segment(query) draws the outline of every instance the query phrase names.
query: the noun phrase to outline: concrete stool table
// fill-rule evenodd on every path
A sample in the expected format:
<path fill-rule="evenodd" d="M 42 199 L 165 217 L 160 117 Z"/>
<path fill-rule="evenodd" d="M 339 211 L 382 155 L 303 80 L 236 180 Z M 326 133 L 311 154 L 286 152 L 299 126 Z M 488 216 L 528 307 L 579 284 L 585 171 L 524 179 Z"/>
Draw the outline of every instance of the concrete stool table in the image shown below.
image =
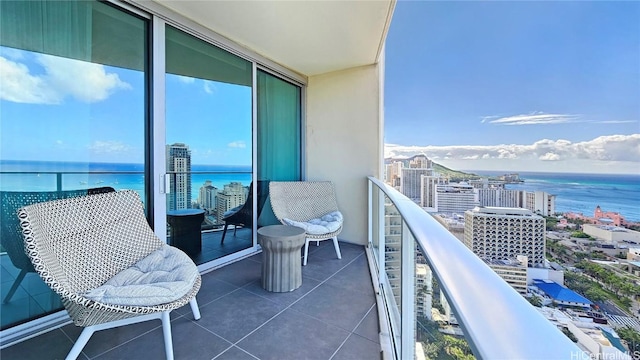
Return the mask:
<path fill-rule="evenodd" d="M 293 291 L 302 285 L 301 265 L 301 248 L 305 241 L 305 233 L 304 229 L 292 226 L 282 225 L 270 225 L 258 229 L 258 242 L 262 247 L 262 286 L 265 290 L 273 292 L 286 292 Z"/>

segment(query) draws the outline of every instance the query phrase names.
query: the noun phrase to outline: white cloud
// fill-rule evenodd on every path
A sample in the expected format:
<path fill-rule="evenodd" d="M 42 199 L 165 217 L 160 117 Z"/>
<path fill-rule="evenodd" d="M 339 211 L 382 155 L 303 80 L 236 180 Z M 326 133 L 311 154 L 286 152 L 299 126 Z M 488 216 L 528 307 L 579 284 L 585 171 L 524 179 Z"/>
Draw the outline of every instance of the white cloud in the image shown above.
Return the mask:
<path fill-rule="evenodd" d="M 128 145 L 118 141 L 101 141 L 99 140 L 94 142 L 88 147 L 90 151 L 98 154 L 113 153 L 124 153 L 129 151 L 133 148 Z"/>
<path fill-rule="evenodd" d="M 190 84 L 195 82 L 195 78 L 191 77 L 184 76 L 180 75 L 176 75 L 176 77 L 178 81 L 186 84 Z"/>
<path fill-rule="evenodd" d="M 478 161 L 494 159 L 505 159 L 518 160 L 522 163 L 529 161 L 548 160 L 558 161 L 567 160 L 610 161 L 619 161 L 640 163 L 640 134 L 633 134 L 629 135 L 619 135 L 603 136 L 584 142 L 573 142 L 562 139 L 555 140 L 543 139 L 530 144 L 471 145 L 431 146 L 406 146 L 391 144 L 385 144 L 385 157 L 407 157 L 417 154 L 424 153 L 432 159 L 444 159 L 461 160 L 478 159 L 473 161 Z"/>
<path fill-rule="evenodd" d="M 228 147 L 233 148 L 246 148 L 246 143 L 243 141 L 235 141 L 228 144 Z"/>
<path fill-rule="evenodd" d="M 549 124 L 554 124 L 567 123 L 579 121 L 580 117 L 578 115 L 564 114 L 547 114 L 540 112 L 533 112 L 531 113 L 505 117 L 489 116 L 483 117 L 481 122 L 483 123 L 487 122 L 492 124 L 505 125 L 526 125 Z"/>
<path fill-rule="evenodd" d="M 561 159 L 559 155 L 551 152 L 549 152 L 539 157 L 539 160 L 546 161 L 557 161 Z"/>
<path fill-rule="evenodd" d="M 4 57 L 0 57 L 0 78 L 2 78 L 2 86 L 0 86 L 0 99 L 21 103 L 37 103 L 46 104 L 57 103 L 55 94 L 47 87 L 42 78 L 30 75 L 29 70 L 25 65 L 8 60 Z"/>
<path fill-rule="evenodd" d="M 131 89 L 130 85 L 122 81 L 116 73 L 107 73 L 104 66 L 82 61 L 40 54 L 35 56 L 35 60 L 43 67 L 44 74 L 33 74 L 25 64 L 0 57 L 0 76 L 3 80 L 3 85 L 0 89 L 0 99 L 22 103 L 49 104 L 59 104 L 67 97 L 71 97 L 83 102 L 91 103 L 104 100 L 117 90 L 124 89 Z"/>
<path fill-rule="evenodd" d="M 213 82 L 208 81 L 204 81 L 203 90 L 208 94 L 212 94 L 217 92 L 217 89 Z"/>
<path fill-rule="evenodd" d="M 636 120 L 592 120 L 584 119 L 581 115 L 569 114 L 548 114 L 541 112 L 533 112 L 531 113 L 504 117 L 502 116 L 483 116 L 481 119 L 481 123 L 487 123 L 499 125 L 549 125 L 554 124 L 577 123 L 610 124 L 615 124 L 636 123 L 640 121 Z"/>

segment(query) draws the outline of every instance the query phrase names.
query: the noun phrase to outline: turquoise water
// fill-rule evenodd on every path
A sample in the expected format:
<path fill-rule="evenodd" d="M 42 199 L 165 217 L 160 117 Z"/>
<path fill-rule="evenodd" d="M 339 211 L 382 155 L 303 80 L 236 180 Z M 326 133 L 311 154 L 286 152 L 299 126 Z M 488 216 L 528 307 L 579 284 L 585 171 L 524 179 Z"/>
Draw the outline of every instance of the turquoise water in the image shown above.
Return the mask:
<path fill-rule="evenodd" d="M 83 189 L 106 186 L 112 187 L 118 190 L 127 189 L 136 190 L 143 199 L 145 182 L 144 168 L 142 164 L 94 163 L 76 163 L 25 161 L 12 161 L 2 160 L 0 164 L 0 190 L 5 191 L 55 191 L 59 180 L 61 182 L 62 190 Z M 251 167 L 244 166 L 192 165 L 192 200 L 197 200 L 199 189 L 207 180 L 212 180 L 212 185 L 222 190 L 224 185 L 234 181 L 241 182 L 244 186 L 248 186 L 252 180 Z"/>
<path fill-rule="evenodd" d="M 586 216 L 593 216 L 595 208 L 599 205 L 603 211 L 617 212 L 623 215 L 627 221 L 640 222 L 640 174 L 628 175 L 606 174 L 543 173 L 528 172 L 520 172 L 519 174 L 524 183 L 506 185 L 505 188 L 530 191 L 542 191 L 556 195 L 556 212 L 573 212 L 582 213 Z M 504 173 L 485 173 L 479 172 L 480 175 L 496 176 Z"/>

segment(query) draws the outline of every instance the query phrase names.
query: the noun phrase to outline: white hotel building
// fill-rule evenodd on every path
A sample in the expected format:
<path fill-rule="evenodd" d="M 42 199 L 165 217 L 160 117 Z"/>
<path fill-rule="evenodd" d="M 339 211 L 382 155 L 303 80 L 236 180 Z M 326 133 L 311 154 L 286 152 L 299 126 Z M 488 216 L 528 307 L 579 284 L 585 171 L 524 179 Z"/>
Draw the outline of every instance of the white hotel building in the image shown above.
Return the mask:
<path fill-rule="evenodd" d="M 527 255 L 529 267 L 542 267 L 544 263 L 546 242 L 545 231 L 545 219 L 539 215 L 533 214 L 530 210 L 518 208 L 484 207 L 478 207 L 465 212 L 464 244 L 482 259 L 495 260 L 515 258 L 519 255 Z"/>

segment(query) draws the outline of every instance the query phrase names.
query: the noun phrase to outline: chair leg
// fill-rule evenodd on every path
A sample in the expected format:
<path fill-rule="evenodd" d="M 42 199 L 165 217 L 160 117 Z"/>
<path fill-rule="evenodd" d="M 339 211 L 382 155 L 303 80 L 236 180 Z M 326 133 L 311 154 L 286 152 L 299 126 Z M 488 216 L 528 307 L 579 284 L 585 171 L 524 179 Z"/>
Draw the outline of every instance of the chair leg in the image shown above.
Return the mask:
<path fill-rule="evenodd" d="M 161 317 L 163 330 L 166 358 L 168 360 L 174 360 L 173 352 L 172 339 L 171 328 L 170 315 L 170 311 L 163 312 Z"/>
<path fill-rule="evenodd" d="M 5 304 L 9 303 L 12 297 L 16 291 L 22 281 L 28 272 L 28 271 L 22 269 L 14 281 L 9 291 L 3 300 L 4 305 Z"/>
<path fill-rule="evenodd" d="M 74 360 L 78 357 L 82 350 L 89 340 L 92 335 L 96 330 L 96 326 L 91 326 L 85 327 L 69 353 L 66 358 L 66 360 Z"/>
<path fill-rule="evenodd" d="M 307 262 L 308 252 L 309 243 L 309 239 L 306 239 L 305 242 L 304 257 L 303 262 L 303 266 L 306 266 Z"/>
<path fill-rule="evenodd" d="M 224 242 L 224 241 L 226 234 L 228 226 L 228 224 L 225 224 L 222 237 L 221 242 L 222 245 Z"/>
<path fill-rule="evenodd" d="M 333 237 L 333 242 L 334 246 L 338 259 L 341 259 L 341 254 L 338 243 L 337 236 L 335 237 Z"/>
<path fill-rule="evenodd" d="M 197 302 L 196 298 L 194 296 L 190 301 L 190 306 L 195 320 L 199 320 L 201 317 L 201 316 Z"/>
<path fill-rule="evenodd" d="M 236 236 L 237 226 L 237 224 L 234 224 L 234 238 Z"/>

